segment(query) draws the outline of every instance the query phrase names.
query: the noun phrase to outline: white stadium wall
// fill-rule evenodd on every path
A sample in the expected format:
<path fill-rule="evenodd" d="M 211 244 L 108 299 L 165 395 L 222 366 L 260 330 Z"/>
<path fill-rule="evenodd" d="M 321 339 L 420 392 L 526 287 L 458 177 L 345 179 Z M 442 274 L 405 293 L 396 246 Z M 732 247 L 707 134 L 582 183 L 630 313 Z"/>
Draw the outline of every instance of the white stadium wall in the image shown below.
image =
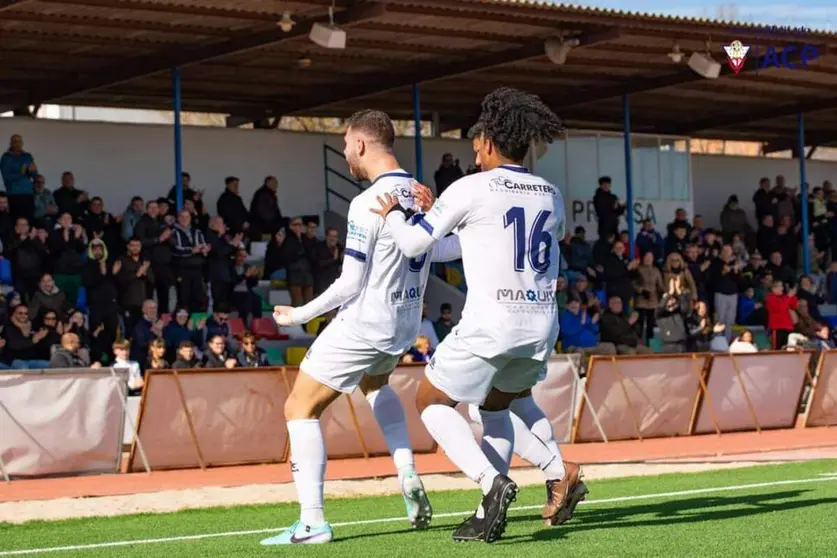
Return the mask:
<path fill-rule="evenodd" d="M 694 212 L 704 216 L 707 226 L 720 227 L 720 214 L 729 196 L 734 194 L 738 196 L 740 204 L 747 212 L 751 225 L 755 227 L 755 209 L 752 199 L 761 177 L 768 177 L 773 185 L 776 175 L 783 175 L 788 186 L 798 187 L 800 182 L 799 163 L 798 159 L 780 159 L 776 158 L 714 155 L 692 155 L 692 176 L 694 192 Z M 837 181 L 837 162 L 814 160 L 807 160 L 806 165 L 806 177 L 809 187 L 821 186 L 824 180 Z"/>

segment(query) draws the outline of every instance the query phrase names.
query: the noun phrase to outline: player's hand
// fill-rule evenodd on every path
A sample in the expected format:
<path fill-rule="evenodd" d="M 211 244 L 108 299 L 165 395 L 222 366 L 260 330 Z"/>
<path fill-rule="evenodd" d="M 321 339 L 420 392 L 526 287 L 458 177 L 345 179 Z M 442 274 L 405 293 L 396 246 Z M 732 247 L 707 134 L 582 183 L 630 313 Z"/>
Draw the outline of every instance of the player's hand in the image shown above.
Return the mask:
<path fill-rule="evenodd" d="M 412 191 L 416 206 L 424 212 L 429 212 L 435 202 L 435 197 L 430 188 L 420 183 L 416 182 L 413 186 Z"/>
<path fill-rule="evenodd" d="M 292 318 L 293 307 L 287 306 L 274 306 L 273 318 L 277 325 L 278 326 L 289 326 L 296 325 Z"/>
<path fill-rule="evenodd" d="M 371 212 L 386 218 L 390 211 L 399 204 L 398 199 L 388 193 L 384 193 L 383 196 L 377 196 L 377 200 L 380 206 L 379 208 L 370 208 Z"/>

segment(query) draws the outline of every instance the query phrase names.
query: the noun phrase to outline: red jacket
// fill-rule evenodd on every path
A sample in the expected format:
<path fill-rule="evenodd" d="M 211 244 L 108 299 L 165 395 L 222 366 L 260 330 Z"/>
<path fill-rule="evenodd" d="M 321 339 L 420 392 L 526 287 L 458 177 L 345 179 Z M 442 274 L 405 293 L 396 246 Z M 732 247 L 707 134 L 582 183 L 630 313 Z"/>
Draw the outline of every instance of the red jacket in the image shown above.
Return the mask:
<path fill-rule="evenodd" d="M 798 300 L 796 296 L 791 296 L 786 294 L 778 295 L 771 293 L 766 296 L 765 305 L 767 312 L 767 328 L 772 331 L 779 330 L 793 331 L 794 325 L 790 312 L 791 309 L 796 310 L 798 304 Z"/>

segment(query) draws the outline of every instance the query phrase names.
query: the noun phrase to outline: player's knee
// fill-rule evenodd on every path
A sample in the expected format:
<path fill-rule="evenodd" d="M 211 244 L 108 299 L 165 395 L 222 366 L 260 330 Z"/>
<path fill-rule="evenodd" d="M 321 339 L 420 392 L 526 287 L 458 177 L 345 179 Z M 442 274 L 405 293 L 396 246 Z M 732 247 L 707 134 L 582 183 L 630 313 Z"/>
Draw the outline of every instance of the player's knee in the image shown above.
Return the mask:
<path fill-rule="evenodd" d="M 293 420 L 318 419 L 327 407 L 330 401 L 325 401 L 317 397 L 302 396 L 292 391 L 285 402 L 284 411 L 286 421 Z"/>
<path fill-rule="evenodd" d="M 517 397 L 517 393 L 508 393 L 492 388 L 482 405 L 480 405 L 480 409 L 487 411 L 501 411 L 509 408 L 512 401 Z"/>

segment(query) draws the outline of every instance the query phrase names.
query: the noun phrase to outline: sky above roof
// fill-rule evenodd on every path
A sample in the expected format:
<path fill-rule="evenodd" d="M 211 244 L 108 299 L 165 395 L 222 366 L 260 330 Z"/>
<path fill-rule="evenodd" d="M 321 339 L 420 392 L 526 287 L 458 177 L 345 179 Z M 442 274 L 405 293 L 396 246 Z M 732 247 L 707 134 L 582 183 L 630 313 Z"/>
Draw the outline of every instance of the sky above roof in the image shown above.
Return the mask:
<path fill-rule="evenodd" d="M 739 0 L 731 3 L 688 1 L 681 3 L 659 0 L 575 0 L 572 4 L 629 11 L 719 19 L 793 27 L 803 27 L 818 30 L 837 31 L 837 3 L 833 0 L 807 0 L 803 3 L 786 3 L 757 0 Z"/>

